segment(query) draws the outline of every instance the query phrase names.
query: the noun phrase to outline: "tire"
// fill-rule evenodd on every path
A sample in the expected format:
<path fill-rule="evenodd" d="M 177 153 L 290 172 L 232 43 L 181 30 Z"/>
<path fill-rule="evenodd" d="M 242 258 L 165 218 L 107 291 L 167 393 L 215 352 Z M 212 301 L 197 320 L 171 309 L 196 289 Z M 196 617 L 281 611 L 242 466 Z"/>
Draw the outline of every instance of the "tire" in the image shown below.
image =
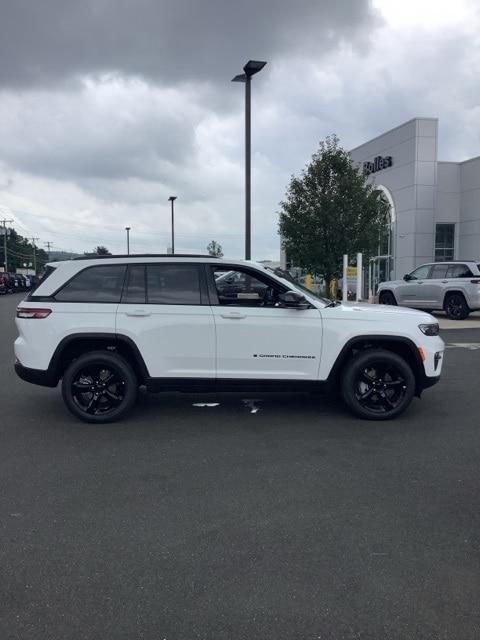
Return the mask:
<path fill-rule="evenodd" d="M 444 310 L 448 318 L 454 320 L 462 320 L 468 317 L 470 310 L 462 293 L 451 293 L 446 295 L 444 302 Z"/>
<path fill-rule="evenodd" d="M 397 306 L 397 303 L 395 297 L 393 293 L 389 291 L 384 291 L 386 292 L 381 292 L 379 298 L 379 303 L 382 304 L 386 305 Z"/>
<path fill-rule="evenodd" d="M 401 414 L 410 404 L 415 393 L 416 383 L 415 377 L 410 366 L 401 356 L 385 349 L 369 349 L 358 353 L 350 359 L 342 371 L 341 388 L 342 396 L 345 403 L 354 414 L 362 418 L 372 420 L 384 420 L 391 419 Z"/>
<path fill-rule="evenodd" d="M 121 419 L 130 411 L 134 404 L 138 393 L 138 381 L 132 368 L 124 358 L 117 354 L 104 351 L 92 351 L 81 356 L 70 364 L 64 374 L 62 382 L 62 394 L 65 404 L 72 414 L 84 422 L 101 424 L 115 421 Z"/>

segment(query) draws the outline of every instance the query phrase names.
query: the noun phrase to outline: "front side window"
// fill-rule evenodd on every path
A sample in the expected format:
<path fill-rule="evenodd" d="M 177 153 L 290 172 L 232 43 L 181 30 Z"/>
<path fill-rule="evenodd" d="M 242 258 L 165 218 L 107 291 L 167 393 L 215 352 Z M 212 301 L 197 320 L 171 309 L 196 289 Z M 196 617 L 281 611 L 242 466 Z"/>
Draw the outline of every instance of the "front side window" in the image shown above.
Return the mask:
<path fill-rule="evenodd" d="M 430 265 L 424 265 L 414 270 L 410 275 L 410 279 L 413 280 L 419 280 L 427 278 L 430 269 Z"/>
<path fill-rule="evenodd" d="M 88 267 L 75 276 L 59 291 L 54 296 L 57 301 L 66 302 L 112 303 L 119 303 L 120 299 L 124 280 L 126 267 L 125 265 L 102 265 L 100 266 Z"/>
<path fill-rule="evenodd" d="M 449 278 L 466 278 L 474 276 L 471 271 L 467 265 L 461 264 L 456 264 L 454 265 L 450 265 L 448 269 L 447 276 Z"/>
<path fill-rule="evenodd" d="M 254 275 L 249 271 L 244 271 L 240 269 L 230 270 L 227 269 L 223 270 L 214 268 L 215 285 L 220 305 L 256 307 L 275 306 L 278 301 L 278 295 L 284 291 L 280 287 L 276 287 L 269 279 Z"/>
<path fill-rule="evenodd" d="M 146 266 L 147 294 L 147 303 L 154 304 L 201 305 L 200 281 L 199 268 L 194 264 L 149 264 Z"/>
<path fill-rule="evenodd" d="M 454 259 L 455 224 L 447 223 L 436 224 L 435 237 L 435 261 L 437 262 L 450 261 Z"/>

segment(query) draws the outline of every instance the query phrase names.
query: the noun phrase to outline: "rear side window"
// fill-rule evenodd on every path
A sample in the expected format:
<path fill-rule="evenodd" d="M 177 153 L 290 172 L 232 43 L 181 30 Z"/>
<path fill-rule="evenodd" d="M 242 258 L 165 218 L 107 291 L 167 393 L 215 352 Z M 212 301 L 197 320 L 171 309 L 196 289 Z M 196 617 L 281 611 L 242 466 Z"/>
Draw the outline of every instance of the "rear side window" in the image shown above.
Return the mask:
<path fill-rule="evenodd" d="M 133 304 L 146 304 L 145 273 L 145 265 L 129 265 L 126 283 L 122 297 L 122 303 Z"/>
<path fill-rule="evenodd" d="M 197 305 L 201 304 L 200 281 L 199 270 L 196 264 L 150 264 L 146 266 L 147 278 L 147 302 L 151 304 L 160 304 Z"/>
<path fill-rule="evenodd" d="M 74 277 L 59 291 L 54 296 L 56 300 L 64 302 L 116 303 L 120 302 L 121 295 L 126 269 L 126 265 L 104 265 L 86 268 Z"/>
<path fill-rule="evenodd" d="M 434 265 L 432 268 L 430 275 L 430 279 L 442 279 L 446 278 L 447 271 L 448 265 L 444 265 L 440 264 L 438 265 Z"/>
<path fill-rule="evenodd" d="M 449 278 L 466 278 L 474 276 L 471 271 L 467 265 L 459 264 L 450 265 L 448 269 L 447 276 Z"/>

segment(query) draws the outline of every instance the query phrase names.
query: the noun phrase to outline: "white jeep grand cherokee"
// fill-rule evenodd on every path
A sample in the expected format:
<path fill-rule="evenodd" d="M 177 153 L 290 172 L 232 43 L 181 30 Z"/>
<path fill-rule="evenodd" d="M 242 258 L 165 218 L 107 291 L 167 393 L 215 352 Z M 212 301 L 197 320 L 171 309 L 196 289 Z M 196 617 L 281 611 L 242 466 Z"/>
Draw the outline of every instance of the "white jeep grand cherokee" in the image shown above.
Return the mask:
<path fill-rule="evenodd" d="M 314 390 L 324 386 L 340 391 L 345 402 L 358 417 L 386 420 L 400 414 L 423 389 L 437 382 L 441 373 L 444 347 L 436 320 L 426 313 L 409 309 L 361 304 L 340 304 L 323 299 L 291 282 L 287 276 L 252 262 L 221 260 L 206 256 L 136 255 L 74 260 L 49 264 L 46 278 L 17 308 L 16 372 L 23 380 L 54 388 L 62 379 L 62 395 L 71 413 L 85 421 L 100 423 L 119 419 L 132 408 L 141 384 L 153 391 L 174 390 L 193 392 L 210 390 Z"/>

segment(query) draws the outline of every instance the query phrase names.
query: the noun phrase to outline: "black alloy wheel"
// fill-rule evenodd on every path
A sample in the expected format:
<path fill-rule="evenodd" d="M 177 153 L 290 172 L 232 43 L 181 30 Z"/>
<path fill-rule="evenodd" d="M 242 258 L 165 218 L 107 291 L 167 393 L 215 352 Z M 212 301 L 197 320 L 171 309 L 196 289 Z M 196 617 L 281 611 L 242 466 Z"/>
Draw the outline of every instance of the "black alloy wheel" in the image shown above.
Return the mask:
<path fill-rule="evenodd" d="M 87 422 L 102 423 L 114 421 L 124 416 L 134 404 L 137 395 L 138 385 L 135 374 L 128 363 L 118 354 L 98 351 L 85 354 L 71 363 L 64 375 L 62 383 L 62 395 L 67 406 L 74 415 Z"/>
<path fill-rule="evenodd" d="M 397 306 L 397 303 L 394 294 L 388 291 L 384 292 L 382 292 L 379 297 L 379 303 L 385 305 Z"/>
<path fill-rule="evenodd" d="M 344 372 L 342 383 L 342 394 L 346 403 L 355 414 L 361 417 L 374 420 L 383 420 L 395 417 L 404 411 L 410 403 L 415 392 L 415 378 L 409 364 L 397 354 L 384 349 L 372 349 L 357 353 L 348 364 Z"/>
<path fill-rule="evenodd" d="M 464 296 L 460 293 L 453 293 L 446 296 L 444 306 L 444 310 L 448 318 L 454 320 L 462 320 L 468 317 L 470 310 L 465 300 Z"/>

